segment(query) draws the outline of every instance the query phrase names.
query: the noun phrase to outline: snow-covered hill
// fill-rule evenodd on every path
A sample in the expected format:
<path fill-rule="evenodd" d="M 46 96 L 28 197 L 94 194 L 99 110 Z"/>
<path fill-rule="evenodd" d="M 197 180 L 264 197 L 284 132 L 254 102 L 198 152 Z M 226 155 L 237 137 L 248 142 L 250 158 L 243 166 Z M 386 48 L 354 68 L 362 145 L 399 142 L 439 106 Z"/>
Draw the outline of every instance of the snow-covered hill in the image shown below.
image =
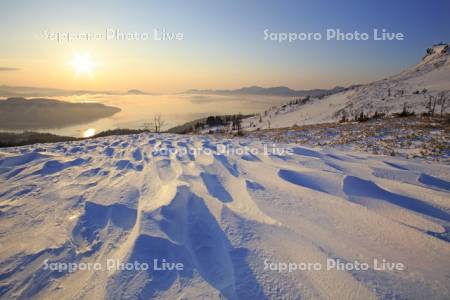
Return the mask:
<path fill-rule="evenodd" d="M 221 298 L 241 299 L 450 299 L 450 235 L 450 166 L 356 152 L 327 151 L 288 144 L 265 145 L 256 139 L 217 140 L 212 137 L 141 134 L 100 138 L 68 143 L 46 144 L 3 149 L 0 154 L 0 297 L 18 299 L 199 299 Z M 358 266 L 367 263 L 367 270 Z"/>
<path fill-rule="evenodd" d="M 288 127 L 295 125 L 301 125 L 331 122 L 339 120 L 344 112 L 348 116 L 363 112 L 370 115 L 376 112 L 389 113 L 402 111 L 405 102 L 409 109 L 418 113 L 426 110 L 425 106 L 430 95 L 434 96 L 443 91 L 450 91 L 450 52 L 448 44 L 438 44 L 428 49 L 426 54 L 422 59 L 420 63 L 396 75 L 371 83 L 350 88 L 345 91 L 322 98 L 313 98 L 304 104 L 288 105 L 273 108 L 262 114 L 245 120 L 242 126 L 248 130 Z"/>

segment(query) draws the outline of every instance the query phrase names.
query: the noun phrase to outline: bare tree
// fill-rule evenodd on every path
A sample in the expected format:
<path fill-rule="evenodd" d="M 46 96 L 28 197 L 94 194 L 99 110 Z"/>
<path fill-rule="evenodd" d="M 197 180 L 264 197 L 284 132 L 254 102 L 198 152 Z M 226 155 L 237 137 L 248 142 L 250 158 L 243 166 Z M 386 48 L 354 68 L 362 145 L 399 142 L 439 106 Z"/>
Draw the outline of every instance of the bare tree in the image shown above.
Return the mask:
<path fill-rule="evenodd" d="M 430 115 L 434 116 L 436 106 L 438 98 L 436 95 L 434 98 L 432 109 L 432 114 Z"/>
<path fill-rule="evenodd" d="M 154 132 L 158 133 L 161 132 L 162 127 L 164 126 L 165 122 L 160 114 L 154 116 L 153 126 L 154 128 Z"/>
<path fill-rule="evenodd" d="M 448 104 L 448 101 L 449 91 L 443 91 L 439 93 L 437 97 L 438 97 L 438 103 L 441 107 L 440 110 L 440 114 L 441 116 L 444 115 L 446 109 Z"/>
<path fill-rule="evenodd" d="M 339 122 L 342 123 L 344 123 L 348 121 L 347 114 L 347 113 L 344 109 L 341 114 L 341 118 Z"/>
<path fill-rule="evenodd" d="M 427 102 L 426 107 L 428 111 L 428 115 L 430 116 L 434 116 L 434 114 L 437 102 L 437 96 L 429 95 L 428 101 Z"/>
<path fill-rule="evenodd" d="M 233 115 L 232 118 L 232 130 L 237 130 L 239 134 L 240 133 L 242 129 L 242 115 L 240 114 L 238 115 Z"/>

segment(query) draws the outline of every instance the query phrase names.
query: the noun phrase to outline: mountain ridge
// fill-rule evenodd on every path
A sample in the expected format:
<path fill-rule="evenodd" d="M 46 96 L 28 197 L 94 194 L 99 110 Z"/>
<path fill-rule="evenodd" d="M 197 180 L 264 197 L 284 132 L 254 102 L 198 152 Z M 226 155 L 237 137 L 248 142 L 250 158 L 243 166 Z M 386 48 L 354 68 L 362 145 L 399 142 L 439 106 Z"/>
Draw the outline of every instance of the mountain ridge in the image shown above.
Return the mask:
<path fill-rule="evenodd" d="M 434 45 L 426 50 L 426 53 L 418 63 L 394 75 L 366 84 L 353 86 L 339 92 L 323 97 L 319 97 L 300 102 L 294 105 L 287 104 L 272 108 L 264 112 L 262 117 L 258 116 L 245 120 L 244 127 L 250 130 L 273 128 L 290 127 L 296 125 L 306 125 L 338 121 L 344 115 L 351 117 L 358 115 L 362 112 L 367 115 L 373 115 L 375 112 L 389 114 L 402 111 L 405 106 L 410 110 L 419 113 L 427 111 L 426 107 L 430 98 L 437 97 L 439 93 L 446 93 L 447 98 L 450 94 L 450 68 L 449 45 L 444 43 Z"/>
<path fill-rule="evenodd" d="M 209 94 L 232 95 L 256 95 L 279 96 L 290 96 L 295 97 L 308 96 L 317 96 L 335 93 L 346 89 L 345 87 L 337 86 L 333 88 L 329 89 L 321 89 L 299 90 L 294 90 L 288 87 L 284 86 L 270 87 L 266 88 L 258 86 L 250 86 L 232 90 L 222 89 L 217 90 L 209 89 L 200 90 L 198 89 L 192 89 L 183 93 L 190 94 Z"/>

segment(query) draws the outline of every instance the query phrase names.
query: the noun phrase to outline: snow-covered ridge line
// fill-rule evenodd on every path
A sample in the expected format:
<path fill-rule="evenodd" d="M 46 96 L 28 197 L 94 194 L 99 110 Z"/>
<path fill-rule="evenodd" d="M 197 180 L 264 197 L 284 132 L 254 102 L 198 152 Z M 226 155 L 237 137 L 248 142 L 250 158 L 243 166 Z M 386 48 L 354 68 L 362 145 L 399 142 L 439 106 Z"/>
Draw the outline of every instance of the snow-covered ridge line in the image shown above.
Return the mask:
<path fill-rule="evenodd" d="M 388 114 L 401 111 L 406 103 L 410 110 L 420 113 L 425 111 L 428 98 L 442 92 L 450 93 L 450 71 L 449 44 L 436 44 L 427 50 L 426 54 L 418 64 L 395 75 L 368 84 L 356 86 L 330 96 L 311 99 L 307 101 L 298 101 L 293 105 L 285 105 L 267 110 L 260 115 L 246 119 L 243 123 L 244 128 L 251 130 L 288 127 L 298 125 L 315 124 L 338 121 L 343 115 L 352 116 L 361 112 L 371 115 L 376 112 Z"/>

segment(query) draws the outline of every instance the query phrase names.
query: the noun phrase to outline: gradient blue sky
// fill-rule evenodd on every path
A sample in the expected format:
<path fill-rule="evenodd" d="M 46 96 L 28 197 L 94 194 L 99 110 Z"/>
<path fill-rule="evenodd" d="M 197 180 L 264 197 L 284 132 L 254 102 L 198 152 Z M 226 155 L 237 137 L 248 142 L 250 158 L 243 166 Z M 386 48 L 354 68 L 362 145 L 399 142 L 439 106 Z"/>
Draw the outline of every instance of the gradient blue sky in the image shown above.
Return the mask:
<path fill-rule="evenodd" d="M 61 88 L 120 89 L 136 88 L 158 92 L 175 92 L 193 88 L 236 88 L 250 85 L 273 86 L 284 85 L 298 89 L 328 87 L 360 83 L 383 78 L 418 62 L 426 48 L 437 42 L 450 42 L 450 1 L 289 1 L 75 1 L 19 1 L 0 1 L 0 67 L 15 67 L 21 70 L 0 72 L 0 84 L 61 87 Z M 150 41 L 113 41 L 77 42 L 66 44 L 40 40 L 36 37 L 44 30 L 81 32 L 101 32 L 108 28 L 117 28 L 123 31 L 149 32 L 162 27 L 175 32 L 183 32 L 185 39 L 181 41 L 162 42 Z M 264 29 L 283 32 L 324 32 L 328 28 L 340 28 L 344 31 L 370 32 L 376 28 L 405 33 L 405 41 L 303 41 L 281 44 L 271 41 L 264 41 Z M 73 53 L 88 50 L 99 65 L 94 78 L 75 78 L 67 63 Z"/>

